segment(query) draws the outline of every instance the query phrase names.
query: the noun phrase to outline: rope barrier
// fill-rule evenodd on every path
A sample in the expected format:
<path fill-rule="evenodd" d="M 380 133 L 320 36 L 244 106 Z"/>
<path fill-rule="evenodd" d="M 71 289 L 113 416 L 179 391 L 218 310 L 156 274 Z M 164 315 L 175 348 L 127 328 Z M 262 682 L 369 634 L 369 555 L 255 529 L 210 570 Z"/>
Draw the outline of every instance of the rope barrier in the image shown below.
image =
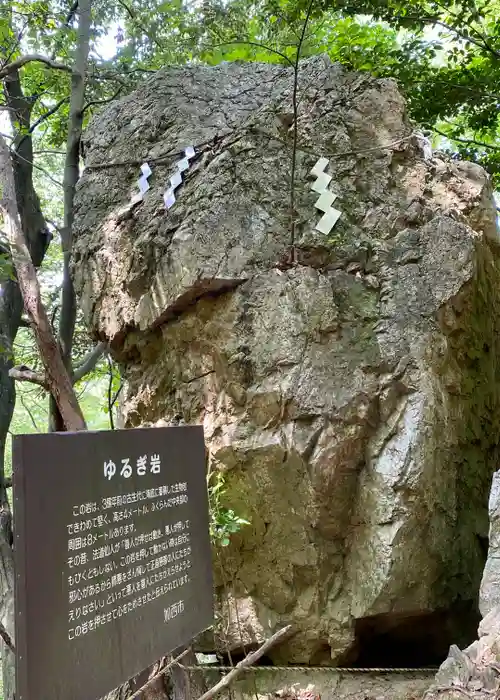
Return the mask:
<path fill-rule="evenodd" d="M 438 667 L 408 668 L 358 668 L 348 667 L 348 668 L 324 666 L 304 666 L 293 665 L 289 666 L 250 666 L 241 670 L 245 672 L 278 671 L 317 671 L 335 673 L 345 673 L 354 674 L 359 673 L 370 674 L 398 674 L 423 673 L 434 674 L 438 671 Z M 224 666 L 204 664 L 196 666 L 186 666 L 179 664 L 185 671 L 216 671 L 227 672 L 233 670 L 235 666 Z"/>

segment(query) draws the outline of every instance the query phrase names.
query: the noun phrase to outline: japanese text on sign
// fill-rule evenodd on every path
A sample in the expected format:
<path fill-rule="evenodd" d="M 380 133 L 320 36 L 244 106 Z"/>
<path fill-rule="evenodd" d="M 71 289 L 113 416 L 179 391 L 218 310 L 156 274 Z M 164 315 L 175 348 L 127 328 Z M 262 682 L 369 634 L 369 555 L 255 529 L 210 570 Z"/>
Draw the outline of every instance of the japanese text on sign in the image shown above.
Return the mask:
<path fill-rule="evenodd" d="M 213 583 L 206 473 L 206 454 L 202 426 L 179 426 L 110 431 L 85 431 L 15 436 L 13 451 L 13 470 L 16 515 L 15 550 L 16 697 L 20 700 L 84 700 L 101 697 L 176 648 L 186 644 L 213 623 Z M 71 669 L 71 673 L 61 673 L 61 669 Z"/>
<path fill-rule="evenodd" d="M 192 567 L 190 521 L 182 517 L 173 523 L 150 529 L 144 516 L 151 512 L 181 507 L 189 502 L 186 481 L 101 499 L 100 503 L 96 502 L 73 505 L 72 514 L 77 520 L 67 525 L 68 539 L 68 639 L 72 640 L 87 634 L 148 604 L 167 593 L 183 587 L 190 582 L 189 571 Z M 165 610 L 165 623 L 184 612 L 184 601 L 182 600 Z M 80 515 L 92 516 L 80 520 Z"/>
<path fill-rule="evenodd" d="M 153 454 L 148 459 L 147 455 L 140 456 L 136 461 L 135 466 L 135 473 L 139 476 L 145 476 L 149 472 L 152 474 L 160 474 L 161 468 L 161 462 L 159 454 Z M 104 461 L 104 476 L 110 481 L 118 472 L 120 477 L 126 478 L 130 478 L 134 472 L 134 468 L 132 467 L 130 458 L 123 458 L 121 461 L 121 466 L 117 467 L 117 464 L 112 460 Z"/>

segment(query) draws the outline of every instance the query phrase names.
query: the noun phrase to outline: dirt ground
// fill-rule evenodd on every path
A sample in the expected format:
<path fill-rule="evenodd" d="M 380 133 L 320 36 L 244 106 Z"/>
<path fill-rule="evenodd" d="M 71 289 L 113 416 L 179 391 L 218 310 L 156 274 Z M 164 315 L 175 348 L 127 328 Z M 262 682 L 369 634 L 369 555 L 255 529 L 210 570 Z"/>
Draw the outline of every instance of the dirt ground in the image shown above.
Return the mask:
<path fill-rule="evenodd" d="M 275 697 L 285 700 L 420 700 L 434 678 L 435 672 L 393 673 L 382 674 L 354 672 L 338 672 L 334 669 L 314 670 L 309 671 L 299 670 L 272 670 L 268 668 L 258 667 L 245 673 L 244 678 L 233 685 L 230 692 L 220 695 L 228 700 L 262 700 Z M 205 675 L 209 687 L 215 684 L 219 678 L 213 671 Z"/>

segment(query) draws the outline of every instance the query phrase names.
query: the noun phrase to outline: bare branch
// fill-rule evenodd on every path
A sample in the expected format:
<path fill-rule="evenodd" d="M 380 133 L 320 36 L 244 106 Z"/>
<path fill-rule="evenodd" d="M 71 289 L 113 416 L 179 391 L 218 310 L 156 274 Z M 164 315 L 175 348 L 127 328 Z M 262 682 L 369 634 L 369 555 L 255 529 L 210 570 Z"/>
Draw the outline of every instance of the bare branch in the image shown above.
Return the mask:
<path fill-rule="evenodd" d="M 113 408 L 117 401 L 119 397 L 124 385 L 123 382 L 121 382 L 119 387 L 114 396 L 111 402 L 111 408 Z"/>
<path fill-rule="evenodd" d="M 500 52 L 495 49 L 490 45 L 482 34 L 476 30 L 474 31 L 478 39 L 471 36 L 471 35 L 439 19 L 435 16 L 407 15 L 403 18 L 402 16 L 395 14 L 392 19 L 399 20 L 404 19 L 405 21 L 410 20 L 441 27 L 460 38 L 466 42 L 469 42 L 482 50 L 491 53 L 495 58 L 500 58 Z M 448 11 L 448 8 L 442 6 L 444 11 Z M 456 15 L 451 15 L 456 19 Z"/>
<path fill-rule="evenodd" d="M 30 126 L 29 133 L 33 133 L 34 130 L 45 121 L 53 115 L 59 110 L 62 105 L 69 101 L 70 97 L 66 96 L 60 100 L 49 110 L 42 115 Z"/>
<path fill-rule="evenodd" d="M 35 168 L 39 171 L 43 173 L 48 179 L 56 185 L 62 188 L 64 185 L 53 177 L 51 175 L 48 171 L 31 160 L 26 158 L 16 151 L 14 151 L 16 157 Z M 3 136 L 1 133 L 0 135 L 2 138 Z"/>
<path fill-rule="evenodd" d="M 11 638 L 2 623 L 0 623 L 0 636 L 4 642 L 5 644 L 14 655 L 15 653 L 15 648 Z"/>
<path fill-rule="evenodd" d="M 218 44 L 212 44 L 203 48 L 210 49 L 219 48 L 226 45 L 247 45 L 262 49 L 280 57 L 287 63 L 294 68 L 294 62 L 287 56 L 283 53 L 266 45 L 256 42 L 244 40 L 229 40 L 231 41 L 222 42 Z"/>
<path fill-rule="evenodd" d="M 108 412 L 110 424 L 110 429 L 115 430 L 114 420 L 113 413 L 113 399 L 112 395 L 113 379 L 113 365 L 112 360 L 108 354 L 108 371 L 109 377 L 107 394 L 108 408 Z"/>
<path fill-rule="evenodd" d="M 78 7 L 79 16 L 78 33 L 78 42 L 75 57 L 75 63 L 72 73 L 72 85 L 70 101 L 70 109 L 63 183 L 64 195 L 64 221 L 61 233 L 63 253 L 68 255 L 71 250 L 72 230 L 74 215 L 74 204 L 75 188 L 79 178 L 79 165 L 80 143 L 83 126 L 83 110 L 85 99 L 85 84 L 90 41 L 91 23 L 91 0 L 79 0 Z M 65 348 L 65 339 L 61 338 L 65 360 L 69 357 L 69 348 Z M 63 282 L 63 298 L 65 292 Z"/>
<path fill-rule="evenodd" d="M 243 660 L 238 663 L 235 668 L 223 677 L 219 682 L 200 697 L 199 700 L 210 700 L 216 696 L 238 678 L 246 667 L 252 666 L 255 662 L 269 651 L 273 646 L 282 641 L 292 633 L 292 625 L 288 625 L 274 634 L 255 651 L 246 656 Z"/>
<path fill-rule="evenodd" d="M 100 359 L 107 349 L 107 343 L 101 342 L 94 347 L 83 360 L 74 370 L 73 375 L 73 382 L 76 383 L 82 379 L 95 368 Z"/>
<path fill-rule="evenodd" d="M 71 359 L 76 317 L 76 298 L 70 272 L 70 259 L 72 244 L 72 233 L 74 217 L 74 207 L 75 189 L 80 175 L 79 170 L 80 144 L 84 118 L 83 109 L 85 100 L 86 75 L 88 67 L 92 14 L 91 10 L 92 0 L 78 0 L 78 36 L 71 82 L 71 93 L 69 109 L 69 117 L 63 183 L 64 206 L 63 219 L 63 226 L 60 231 L 61 244 L 63 253 L 63 279 L 59 325 L 59 345 L 61 349 L 62 360 L 69 373 L 71 373 Z M 50 402 L 50 428 L 62 429 L 62 414 L 57 404 L 53 396 Z"/>
<path fill-rule="evenodd" d="M 188 648 L 176 657 L 164 667 L 158 673 L 153 676 L 136 692 L 127 700 L 136 700 L 141 697 L 145 689 L 152 685 L 173 666 L 181 660 L 185 656 L 189 653 L 190 649 Z"/>
<path fill-rule="evenodd" d="M 44 149 L 40 150 L 34 150 L 33 153 L 35 155 L 65 155 L 66 152 L 64 151 L 48 149 Z"/>
<path fill-rule="evenodd" d="M 33 426 L 36 432 L 41 432 L 39 427 L 37 424 L 30 407 L 28 406 L 26 400 L 24 399 L 28 397 L 24 397 L 22 393 L 20 396 L 21 403 L 24 409 L 27 412 Z"/>
<path fill-rule="evenodd" d="M 432 127 L 432 130 L 438 134 L 448 139 L 448 140 L 466 144 L 472 144 L 486 149 L 498 151 L 500 150 L 500 146 L 497 146 L 479 141 L 472 138 L 464 138 L 455 136 L 451 134 L 447 134 L 435 127 Z"/>
<path fill-rule="evenodd" d="M 119 97 L 122 91 L 123 87 L 124 86 L 120 86 L 119 88 L 110 98 L 102 100 L 97 100 L 91 101 L 85 104 L 83 108 L 83 113 L 88 109 L 94 106 L 104 105 L 109 103 L 113 101 Z"/>
<path fill-rule="evenodd" d="M 299 41 L 297 47 L 295 61 L 293 65 L 294 71 L 294 78 L 292 99 L 293 111 L 293 143 L 291 169 L 290 204 L 290 261 L 293 265 L 295 261 L 295 215 L 296 163 L 298 143 L 298 90 L 299 66 L 303 44 L 305 39 L 307 28 L 314 4 L 314 0 L 310 0 Z"/>
<path fill-rule="evenodd" d="M 68 28 L 73 19 L 78 8 L 78 0 L 75 0 L 70 9 L 65 21 L 65 27 Z"/>
<path fill-rule="evenodd" d="M 16 152 L 24 141 L 24 140 L 30 136 L 35 130 L 39 126 L 58 111 L 63 104 L 70 100 L 68 95 L 57 102 L 55 106 L 39 117 L 30 127 L 27 133 L 22 136 L 18 143 L 16 147 Z"/>
<path fill-rule="evenodd" d="M 25 382 L 29 382 L 40 386 L 46 390 L 48 390 L 48 384 L 45 376 L 38 373 L 25 366 L 20 366 L 9 369 L 9 376 L 15 380 Z"/>
<path fill-rule="evenodd" d="M 4 78 L 30 62 L 40 62 L 54 69 L 72 73 L 72 68 L 65 64 L 60 63 L 42 55 L 38 54 L 27 54 L 4 66 L 0 70 L 0 79 Z"/>

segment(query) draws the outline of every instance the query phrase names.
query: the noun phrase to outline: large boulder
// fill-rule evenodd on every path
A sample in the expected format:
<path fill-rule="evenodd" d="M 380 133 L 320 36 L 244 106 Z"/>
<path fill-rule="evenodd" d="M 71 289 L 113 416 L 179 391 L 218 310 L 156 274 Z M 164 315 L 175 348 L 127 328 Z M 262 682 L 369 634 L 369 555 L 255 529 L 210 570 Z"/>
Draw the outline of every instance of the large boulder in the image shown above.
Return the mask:
<path fill-rule="evenodd" d="M 75 286 L 94 337 L 108 341 L 127 381 L 122 410 L 124 427 L 177 419 L 204 425 L 211 469 L 225 473 L 225 503 L 249 522 L 215 558 L 224 643 L 236 648 L 256 644 L 285 622 L 293 621 L 299 631 L 273 658 L 295 662 L 417 664 L 443 658 L 451 641 L 464 645 L 476 635 L 478 595 L 488 535 L 488 495 L 500 439 L 499 358 L 500 281 L 496 219 L 488 177 L 480 167 L 434 154 L 407 120 L 404 101 L 394 82 L 345 71 L 322 57 L 304 63 L 299 74 L 296 124 L 293 106 L 294 71 L 277 65 L 245 64 L 163 69 L 143 82 L 134 93 L 110 105 L 91 123 L 84 140 L 86 167 L 78 187 L 73 264 Z M 319 219 L 310 171 L 320 157 L 326 157 L 340 218 L 328 235 L 315 229 Z M 170 210 L 164 208 L 163 193 L 185 146 L 196 147 Z M 150 189 L 138 202 L 136 181 L 144 160 L 151 166 Z"/>

